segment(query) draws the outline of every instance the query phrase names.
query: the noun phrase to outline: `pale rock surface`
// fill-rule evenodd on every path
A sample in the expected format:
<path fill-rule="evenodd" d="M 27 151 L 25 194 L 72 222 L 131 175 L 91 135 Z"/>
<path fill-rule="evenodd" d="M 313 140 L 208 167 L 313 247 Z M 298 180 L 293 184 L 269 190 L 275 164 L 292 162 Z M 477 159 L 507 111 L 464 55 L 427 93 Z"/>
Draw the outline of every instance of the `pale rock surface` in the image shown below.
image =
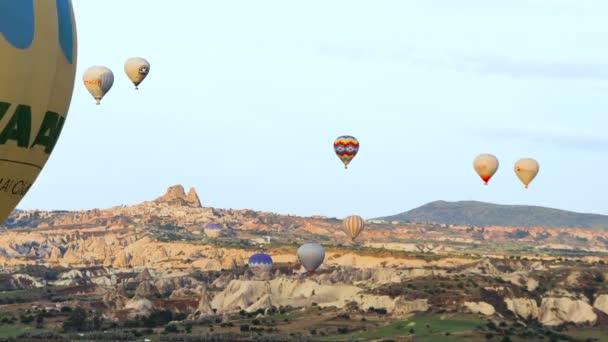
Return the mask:
<path fill-rule="evenodd" d="M 549 326 L 554 326 L 566 322 L 571 322 L 581 324 L 588 322 L 593 324 L 597 319 L 597 315 L 593 312 L 593 308 L 589 304 L 582 300 L 576 300 L 569 298 L 555 298 L 549 297 L 547 298 L 543 298 L 540 309 L 539 321 L 544 325 Z"/>
<path fill-rule="evenodd" d="M 604 313 L 608 314 L 608 294 L 603 294 L 601 295 L 600 295 L 596 298 L 593 306 L 598 310 L 603 312 Z"/>
<path fill-rule="evenodd" d="M 154 307 L 151 301 L 147 299 L 135 296 L 135 297 L 127 301 L 124 308 L 130 310 L 129 317 L 134 318 L 138 316 L 146 317 L 150 315 L 154 309 Z"/>
<path fill-rule="evenodd" d="M 505 298 L 504 301 L 507 306 L 507 309 L 514 313 L 518 316 L 525 319 L 538 319 L 540 311 L 538 305 L 534 299 L 526 298 Z"/>
<path fill-rule="evenodd" d="M 495 312 L 495 310 L 493 306 L 485 302 L 464 302 L 465 307 L 469 309 L 472 313 L 480 313 L 484 315 L 489 316 L 493 315 Z"/>

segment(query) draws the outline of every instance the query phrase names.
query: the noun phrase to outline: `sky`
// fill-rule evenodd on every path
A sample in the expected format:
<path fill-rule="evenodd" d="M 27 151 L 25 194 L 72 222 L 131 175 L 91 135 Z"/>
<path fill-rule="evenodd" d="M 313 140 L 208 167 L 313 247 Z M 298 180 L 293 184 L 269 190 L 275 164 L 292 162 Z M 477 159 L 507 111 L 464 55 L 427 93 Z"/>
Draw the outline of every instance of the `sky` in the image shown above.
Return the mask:
<path fill-rule="evenodd" d="M 134 204 L 161 196 L 170 185 L 195 186 L 204 206 L 239 209 L 245 208 L 286 214 L 343 217 L 354 213 L 369 218 L 395 214 L 437 200 L 477 200 L 495 203 L 539 205 L 576 211 L 607 214 L 608 128 L 608 23 L 605 19 L 608 3 L 603 0 L 542 0 L 508 1 L 466 0 L 356 1 L 350 0 L 293 2 L 283 1 L 220 1 L 74 0 L 78 40 L 78 65 L 72 102 L 61 137 L 39 178 L 18 207 L 22 209 L 89 209 Z M 105 65 L 114 71 L 115 83 L 98 107 L 83 85 L 82 74 L 91 65 Z M 346 171 L 333 150 L 333 139 L 346 133 L 360 140 L 360 151 Z M 151 63 L 150 73 L 136 92 L 124 73 L 124 60 L 139 55 Z M 475 173 L 471 162 L 479 153 L 493 153 L 500 161 L 499 169 L 487 187 Z M 527 190 L 514 174 L 513 163 L 524 156 L 537 159 L 541 171 Z"/>

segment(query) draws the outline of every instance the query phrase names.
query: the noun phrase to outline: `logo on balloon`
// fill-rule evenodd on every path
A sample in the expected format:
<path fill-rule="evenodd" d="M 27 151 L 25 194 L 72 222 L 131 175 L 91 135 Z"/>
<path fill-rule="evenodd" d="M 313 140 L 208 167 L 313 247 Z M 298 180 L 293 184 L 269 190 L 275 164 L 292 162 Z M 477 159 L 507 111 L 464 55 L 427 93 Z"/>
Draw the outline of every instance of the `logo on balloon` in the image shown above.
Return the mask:
<path fill-rule="evenodd" d="M 0 0 L 0 35 L 10 44 L 14 47 L 20 49 L 28 49 L 34 41 L 35 33 L 34 0 Z M 71 65 L 74 61 L 74 29 L 71 18 L 71 6 L 69 0 L 56 0 L 56 10 L 59 34 L 58 41 L 64 55 Z"/>
<path fill-rule="evenodd" d="M 144 75 L 144 76 L 148 74 L 149 70 L 147 67 L 148 66 L 142 66 L 138 71 L 140 75 Z"/>

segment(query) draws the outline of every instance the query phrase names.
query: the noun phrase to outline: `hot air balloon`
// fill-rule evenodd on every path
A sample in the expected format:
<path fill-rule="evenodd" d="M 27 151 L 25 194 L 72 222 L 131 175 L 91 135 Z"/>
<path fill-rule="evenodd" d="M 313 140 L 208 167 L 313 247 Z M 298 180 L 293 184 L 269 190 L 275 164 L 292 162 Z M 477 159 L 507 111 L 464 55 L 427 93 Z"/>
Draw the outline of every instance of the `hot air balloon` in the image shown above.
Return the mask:
<path fill-rule="evenodd" d="M 490 154 L 479 154 L 474 160 L 473 165 L 475 170 L 484 182 L 485 185 L 487 185 L 490 178 L 494 175 L 497 170 L 499 166 L 498 159 L 494 155 Z"/>
<path fill-rule="evenodd" d="M 0 224 L 6 219 L 28 191 L 45 165 L 57 142 L 63 127 L 71 101 L 75 78 L 77 59 L 77 35 L 71 0 L 43 1 L 20 1 L 0 1 Z"/>
<path fill-rule="evenodd" d="M 335 152 L 342 161 L 346 169 L 352 160 L 356 155 L 359 149 L 359 143 L 357 139 L 352 136 L 345 135 L 337 138 L 334 142 L 334 148 Z"/>
<path fill-rule="evenodd" d="M 145 79 L 148 74 L 150 70 L 150 66 L 149 62 L 145 59 L 140 57 L 136 57 L 130 58 L 125 62 L 124 68 L 125 72 L 134 85 L 136 90 L 138 89 L 138 85 Z"/>
<path fill-rule="evenodd" d="M 204 231 L 207 236 L 213 238 L 215 238 L 219 237 L 222 231 L 222 227 L 218 224 L 210 223 L 211 224 L 206 224 L 204 227 Z"/>
<path fill-rule="evenodd" d="M 325 252 L 324 248 L 320 245 L 316 243 L 306 243 L 298 248 L 297 253 L 298 258 L 300 262 L 305 268 L 309 274 L 314 274 L 316 269 L 321 265 L 323 261 L 325 256 Z"/>
<path fill-rule="evenodd" d="M 83 81 L 85 86 L 89 92 L 94 98 L 96 100 L 96 104 L 99 105 L 101 100 L 107 93 L 111 88 L 113 84 L 114 80 L 114 76 L 112 71 L 108 68 L 103 66 L 93 66 L 88 68 L 83 75 Z"/>
<path fill-rule="evenodd" d="M 348 236 L 353 240 L 357 237 L 364 228 L 366 222 L 360 216 L 356 215 L 346 217 L 343 221 L 343 227 Z"/>
<path fill-rule="evenodd" d="M 525 186 L 525 188 L 528 188 L 529 183 L 535 178 L 539 171 L 539 165 L 537 161 L 531 158 L 523 158 L 518 160 L 515 164 L 514 169 L 517 176 Z"/>
<path fill-rule="evenodd" d="M 249 259 L 248 265 L 251 270 L 254 274 L 270 273 L 272 269 L 273 262 L 271 257 L 267 254 L 263 253 L 259 253 L 252 255 Z"/>

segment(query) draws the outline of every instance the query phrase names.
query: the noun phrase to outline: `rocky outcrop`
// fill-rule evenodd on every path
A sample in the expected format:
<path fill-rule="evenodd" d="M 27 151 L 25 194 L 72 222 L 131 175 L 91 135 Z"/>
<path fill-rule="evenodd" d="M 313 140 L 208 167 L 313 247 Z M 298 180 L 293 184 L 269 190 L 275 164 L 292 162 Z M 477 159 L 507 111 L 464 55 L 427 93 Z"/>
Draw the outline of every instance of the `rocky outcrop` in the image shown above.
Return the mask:
<path fill-rule="evenodd" d="M 396 298 L 386 296 L 374 295 L 363 293 L 363 289 L 356 286 L 343 284 L 323 285 L 309 279 L 298 280 L 280 277 L 269 281 L 247 280 L 232 280 L 227 287 L 212 300 L 211 307 L 217 309 L 218 313 L 228 313 L 243 310 L 251 312 L 261 309 L 267 309 L 274 306 L 310 307 L 314 302 L 320 307 L 329 307 L 344 308 L 350 305 L 354 304 L 361 309 L 366 310 L 371 307 L 378 308 L 385 308 L 389 314 L 401 315 L 416 311 L 428 311 L 428 305 L 426 300 L 409 301 L 400 296 Z"/>
<path fill-rule="evenodd" d="M 146 297 L 147 297 L 160 294 L 158 290 L 151 281 L 142 281 L 138 286 L 135 292 L 135 296 Z"/>
<path fill-rule="evenodd" d="M 504 301 L 507 306 L 507 309 L 523 319 L 538 319 L 540 311 L 535 300 L 528 298 L 505 298 Z"/>
<path fill-rule="evenodd" d="M 597 320 L 597 316 L 589 304 L 582 300 L 576 300 L 569 298 L 554 298 L 551 297 L 547 298 L 543 298 L 540 309 L 539 321 L 544 325 L 549 326 L 554 326 L 566 322 L 572 322 L 578 324 L 593 323 Z"/>
<path fill-rule="evenodd" d="M 155 203 L 165 203 L 172 206 L 184 206 L 196 208 L 201 208 L 202 206 L 199 198 L 194 187 L 190 188 L 188 194 L 186 194 L 183 185 L 175 185 L 168 188 L 167 192 L 162 196 L 154 200 Z"/>
<path fill-rule="evenodd" d="M 211 297 L 206 288 L 201 286 L 200 293 L 200 298 L 199 303 L 197 309 L 187 318 L 195 320 L 209 315 L 215 314 L 214 313 L 211 303 Z"/>
<path fill-rule="evenodd" d="M 477 314 L 478 313 L 488 316 L 494 315 L 495 311 L 495 310 L 493 306 L 485 302 L 464 302 L 464 306 L 473 313 Z"/>
<path fill-rule="evenodd" d="M 608 314 L 608 294 L 602 294 L 597 297 L 593 305 L 596 309 L 606 314 Z"/>
<path fill-rule="evenodd" d="M 154 311 L 154 306 L 150 300 L 137 296 L 127 301 L 124 308 L 129 311 L 128 317 L 132 319 L 138 316 L 143 317 L 147 317 Z"/>

